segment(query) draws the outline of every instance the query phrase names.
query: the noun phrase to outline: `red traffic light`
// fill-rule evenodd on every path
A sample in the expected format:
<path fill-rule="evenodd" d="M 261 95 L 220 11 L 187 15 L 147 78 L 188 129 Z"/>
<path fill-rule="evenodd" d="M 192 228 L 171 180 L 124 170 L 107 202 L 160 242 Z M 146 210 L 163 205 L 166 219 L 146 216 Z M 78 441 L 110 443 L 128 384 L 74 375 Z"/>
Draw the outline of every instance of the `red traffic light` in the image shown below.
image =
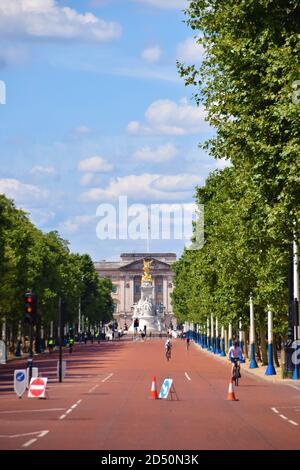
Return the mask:
<path fill-rule="evenodd" d="M 36 320 L 37 310 L 37 296 L 31 291 L 26 293 L 25 294 L 24 298 L 25 306 L 25 320 L 30 323 L 34 324 Z"/>

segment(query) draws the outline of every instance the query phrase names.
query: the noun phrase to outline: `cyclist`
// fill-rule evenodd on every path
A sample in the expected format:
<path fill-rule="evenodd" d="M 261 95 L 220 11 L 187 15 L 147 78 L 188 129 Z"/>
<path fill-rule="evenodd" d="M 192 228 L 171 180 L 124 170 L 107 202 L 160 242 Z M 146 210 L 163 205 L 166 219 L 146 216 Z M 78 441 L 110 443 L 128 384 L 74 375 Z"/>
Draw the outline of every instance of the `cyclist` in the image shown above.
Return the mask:
<path fill-rule="evenodd" d="M 236 339 L 233 343 L 233 345 L 229 348 L 227 357 L 232 363 L 231 373 L 233 374 L 234 364 L 236 361 L 238 369 L 239 373 L 239 377 L 241 377 L 240 370 L 240 358 L 243 358 L 242 350 L 239 345 L 237 340 Z"/>
<path fill-rule="evenodd" d="M 52 338 L 49 338 L 48 342 L 48 346 L 49 354 L 51 354 L 53 352 L 55 344 L 55 340 L 51 337 Z"/>
<path fill-rule="evenodd" d="M 172 345 L 170 339 L 168 338 L 165 344 L 166 354 L 167 358 L 171 358 L 171 353 Z"/>
<path fill-rule="evenodd" d="M 69 338 L 69 353 L 72 353 L 73 352 L 74 340 L 73 338 Z"/>

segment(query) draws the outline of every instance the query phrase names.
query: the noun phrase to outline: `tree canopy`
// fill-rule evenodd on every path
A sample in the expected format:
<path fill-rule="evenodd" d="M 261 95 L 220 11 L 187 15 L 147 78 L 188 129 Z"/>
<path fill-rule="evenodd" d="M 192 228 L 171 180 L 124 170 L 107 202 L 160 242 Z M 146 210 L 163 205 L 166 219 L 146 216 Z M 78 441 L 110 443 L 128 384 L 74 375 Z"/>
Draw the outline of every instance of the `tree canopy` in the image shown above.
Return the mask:
<path fill-rule="evenodd" d="M 15 325 L 24 319 L 24 293 L 28 290 L 32 290 L 38 295 L 38 324 L 46 326 L 52 321 L 57 322 L 59 296 L 65 301 L 66 309 L 66 321 L 77 322 L 79 303 L 81 304 L 81 313 L 92 323 L 106 322 L 112 318 L 113 308 L 111 293 L 113 285 L 109 279 L 99 279 L 90 256 L 70 253 L 67 242 L 55 231 L 44 233 L 34 226 L 24 212 L 16 208 L 12 200 L 0 194 L 0 254 L 1 258 L 0 271 L 1 278 L 0 293 L 0 316 Z"/>
<path fill-rule="evenodd" d="M 268 304 L 275 313 L 275 329 L 283 334 L 286 330 L 288 257 L 292 240 L 299 239 L 300 181 L 300 139 L 299 100 L 294 99 L 295 83 L 300 77 L 300 7 L 297 0 L 192 0 L 186 12 L 186 23 L 195 32 L 195 41 L 202 44 L 204 52 L 201 66 L 178 63 L 178 69 L 187 86 L 193 86 L 195 103 L 205 106 L 208 121 L 215 130 L 214 136 L 201 144 L 213 158 L 226 159 L 230 165 L 222 171 L 211 172 L 203 187 L 196 188 L 196 201 L 205 205 L 205 243 L 203 249 L 193 253 L 186 251 L 175 266 L 175 288 L 173 296 L 174 309 L 178 318 L 199 321 L 212 313 L 220 318 L 224 324 L 242 317 L 248 323 L 249 294 L 253 293 L 258 319 L 264 327 Z"/>

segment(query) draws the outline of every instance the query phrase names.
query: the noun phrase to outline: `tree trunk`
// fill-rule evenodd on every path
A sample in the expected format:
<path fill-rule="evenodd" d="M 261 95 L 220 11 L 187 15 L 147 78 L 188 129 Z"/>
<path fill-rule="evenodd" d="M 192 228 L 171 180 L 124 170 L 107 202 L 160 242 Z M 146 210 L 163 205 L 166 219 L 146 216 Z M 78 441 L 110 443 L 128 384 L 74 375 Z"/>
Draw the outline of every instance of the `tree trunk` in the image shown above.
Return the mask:
<path fill-rule="evenodd" d="M 261 363 L 262 361 L 260 347 L 260 333 L 256 331 L 255 338 L 255 350 L 257 358 Z"/>
<path fill-rule="evenodd" d="M 276 367 L 279 367 L 278 352 L 277 346 L 278 346 L 277 342 L 277 338 L 275 334 L 273 337 L 273 343 L 274 341 L 273 348 L 273 354 L 274 362 Z"/>
<path fill-rule="evenodd" d="M 246 331 L 245 330 L 243 334 L 244 348 L 244 354 L 246 358 L 250 357 L 248 355 L 248 341 L 247 343 L 248 336 L 248 332 Z"/>

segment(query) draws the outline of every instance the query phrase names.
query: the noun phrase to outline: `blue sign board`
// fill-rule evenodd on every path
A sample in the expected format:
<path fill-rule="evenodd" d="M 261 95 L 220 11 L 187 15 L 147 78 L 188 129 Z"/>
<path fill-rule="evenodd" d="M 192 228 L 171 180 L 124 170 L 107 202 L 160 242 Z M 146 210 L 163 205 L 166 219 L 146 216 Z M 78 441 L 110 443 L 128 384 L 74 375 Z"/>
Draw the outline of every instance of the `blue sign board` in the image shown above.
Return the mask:
<path fill-rule="evenodd" d="M 169 378 L 166 378 L 163 383 L 160 391 L 159 396 L 160 399 L 167 398 L 173 382 L 173 379 Z"/>

